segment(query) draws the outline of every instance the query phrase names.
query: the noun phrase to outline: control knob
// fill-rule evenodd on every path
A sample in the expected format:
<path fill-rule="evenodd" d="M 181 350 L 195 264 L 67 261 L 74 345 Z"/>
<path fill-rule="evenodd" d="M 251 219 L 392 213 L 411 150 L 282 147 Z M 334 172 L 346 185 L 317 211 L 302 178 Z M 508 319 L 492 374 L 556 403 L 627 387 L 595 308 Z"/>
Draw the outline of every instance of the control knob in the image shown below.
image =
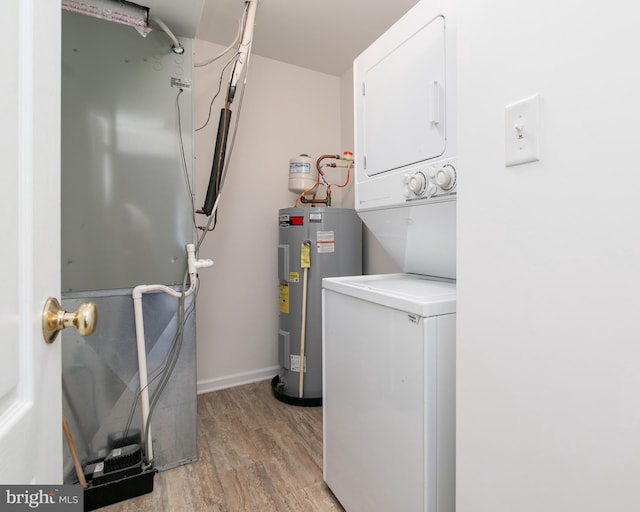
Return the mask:
<path fill-rule="evenodd" d="M 409 188 L 409 182 L 411 175 L 408 173 L 404 174 L 402 181 L 403 183 L 403 194 L 405 198 L 406 199 L 410 199 L 411 195 L 411 192 Z"/>
<path fill-rule="evenodd" d="M 424 192 L 427 182 L 425 175 L 420 171 L 418 171 L 412 175 L 409 179 L 408 184 L 409 189 L 416 195 L 420 195 Z"/>
<path fill-rule="evenodd" d="M 438 170 L 436 176 L 436 182 L 441 189 L 446 190 L 450 190 L 455 186 L 456 182 L 456 171 L 454 167 L 450 164 L 446 164 Z"/>

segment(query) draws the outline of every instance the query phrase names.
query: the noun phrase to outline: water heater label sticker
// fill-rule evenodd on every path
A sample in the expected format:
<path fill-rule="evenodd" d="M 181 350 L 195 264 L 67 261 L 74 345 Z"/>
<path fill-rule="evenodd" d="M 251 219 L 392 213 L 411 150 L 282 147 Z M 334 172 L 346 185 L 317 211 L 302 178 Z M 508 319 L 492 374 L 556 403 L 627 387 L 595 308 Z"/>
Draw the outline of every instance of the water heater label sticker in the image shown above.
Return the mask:
<path fill-rule="evenodd" d="M 293 372 L 300 372 L 300 356 L 291 354 L 290 357 L 290 370 Z M 304 372 L 306 373 L 307 370 L 306 365 L 306 355 L 304 358 Z"/>
<path fill-rule="evenodd" d="M 299 216 L 279 215 L 279 224 L 281 228 L 286 228 L 290 226 L 304 226 L 304 216 L 300 215 Z"/>
<path fill-rule="evenodd" d="M 320 213 L 310 213 L 309 216 L 309 220 L 312 222 L 321 222 L 322 220 L 322 214 Z"/>
<path fill-rule="evenodd" d="M 284 314 L 289 314 L 289 287 L 288 283 L 280 282 L 279 289 L 279 296 L 280 312 Z"/>
<path fill-rule="evenodd" d="M 290 272 L 289 277 L 289 282 L 298 283 L 300 282 L 300 276 L 299 272 Z"/>
<path fill-rule="evenodd" d="M 317 253 L 331 253 L 335 252 L 335 236 L 334 231 L 318 231 L 316 240 L 317 244 Z"/>

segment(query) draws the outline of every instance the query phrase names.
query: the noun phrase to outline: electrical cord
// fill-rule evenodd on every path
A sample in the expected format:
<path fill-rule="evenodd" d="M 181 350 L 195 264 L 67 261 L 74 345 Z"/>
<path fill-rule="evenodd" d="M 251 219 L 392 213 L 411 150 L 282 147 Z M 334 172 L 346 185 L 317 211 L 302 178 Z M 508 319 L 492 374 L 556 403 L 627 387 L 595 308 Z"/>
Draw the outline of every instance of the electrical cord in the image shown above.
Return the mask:
<path fill-rule="evenodd" d="M 195 246 L 196 252 L 198 251 L 208 233 L 214 230 L 217 222 L 217 208 L 227 175 L 236 139 L 240 116 L 242 109 L 247 80 L 250 67 L 250 57 L 251 53 L 249 50 L 248 57 L 244 71 L 244 77 L 238 102 L 238 110 L 234 127 L 224 167 L 221 176 L 218 190 L 212 213 L 209 217 L 205 226 L 201 227 L 203 233 L 198 240 Z M 213 227 L 210 226 L 213 222 Z"/>
<path fill-rule="evenodd" d="M 242 17 L 238 21 L 238 29 L 235 37 L 232 43 L 225 49 L 221 52 L 215 56 L 202 62 L 198 63 L 194 63 L 194 67 L 203 67 L 209 65 L 217 60 L 223 56 L 231 50 L 238 42 L 242 32 L 242 29 L 245 23 L 248 11 L 249 4 L 246 2 Z"/>
<path fill-rule="evenodd" d="M 166 367 L 170 355 L 175 349 L 176 344 L 178 340 L 178 329 L 171 343 L 170 347 L 161 363 L 151 372 L 152 376 L 149 380 L 147 387 L 148 388 L 162 375 L 162 369 Z M 137 405 L 143 391 L 138 387 L 133 403 L 130 410 L 124 431 L 124 436 L 127 436 L 131 428 Z M 198 289 L 197 288 L 193 295 L 193 299 L 185 315 L 185 322 L 195 311 L 195 306 Z"/>
<path fill-rule="evenodd" d="M 224 77 L 224 74 L 229 65 L 237 59 L 240 54 L 236 52 L 227 62 L 223 68 L 220 74 L 219 84 L 218 85 L 218 89 L 209 104 L 208 115 L 206 120 L 204 124 L 198 128 L 193 131 L 199 131 L 205 128 L 208 124 L 211 118 L 212 108 L 213 104 L 221 91 L 222 85 L 222 81 Z"/>
<path fill-rule="evenodd" d="M 183 293 L 179 299 L 179 303 L 177 325 L 177 330 L 168 355 L 165 359 L 167 361 L 160 375 L 160 382 L 154 391 L 151 396 L 149 413 L 147 423 L 144 427 L 143 443 L 147 438 L 151 420 L 155 407 L 171 376 L 179 358 L 184 337 L 184 326 L 188 317 L 195 311 L 195 305 L 199 288 L 198 282 L 194 291 L 191 305 L 187 314 L 185 316 L 185 306 L 186 298 L 185 293 L 187 280 L 190 278 L 187 270 L 183 282 Z"/>
<path fill-rule="evenodd" d="M 149 410 L 146 425 L 143 425 L 143 433 L 142 440 L 144 445 L 148 437 L 150 426 L 152 416 L 155 410 L 156 405 L 170 378 L 179 357 L 183 341 L 185 314 L 185 295 L 186 285 L 189 275 L 187 270 L 184 277 L 182 287 L 183 291 L 179 299 L 178 317 L 177 322 L 176 342 L 170 356 L 169 361 L 161 374 L 159 383 L 152 395 L 150 401 Z"/>
<path fill-rule="evenodd" d="M 182 133 L 181 112 L 179 99 L 184 90 L 180 87 L 176 97 L 176 103 L 178 131 L 178 137 L 181 161 L 183 169 L 183 173 L 186 187 L 191 207 L 192 215 L 192 221 L 194 230 L 197 230 L 197 223 L 195 215 L 195 211 L 194 194 L 189 177 L 188 168 L 184 147 L 184 142 Z"/>

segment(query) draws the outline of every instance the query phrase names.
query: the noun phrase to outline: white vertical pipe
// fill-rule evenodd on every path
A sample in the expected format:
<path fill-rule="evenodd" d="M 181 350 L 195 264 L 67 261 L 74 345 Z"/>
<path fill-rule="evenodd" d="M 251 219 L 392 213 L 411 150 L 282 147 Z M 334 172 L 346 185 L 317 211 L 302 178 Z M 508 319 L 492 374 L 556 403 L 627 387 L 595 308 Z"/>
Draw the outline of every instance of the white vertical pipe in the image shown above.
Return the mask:
<path fill-rule="evenodd" d="M 136 288 L 133 295 L 136 338 L 138 363 L 139 383 L 141 392 L 142 428 L 144 433 L 149 415 L 148 373 L 147 371 L 146 350 L 142 303 L 142 293 L 136 293 Z M 146 444 L 146 453 L 148 462 L 151 463 L 153 459 L 152 437 L 150 426 L 147 431 Z"/>
<path fill-rule="evenodd" d="M 238 51 L 238 59 L 233 71 L 230 81 L 230 87 L 236 87 L 240 77 L 243 68 L 248 58 L 254 32 L 255 18 L 258 0 L 248 0 L 247 3 L 249 3 L 246 22 L 245 25 Z"/>
<path fill-rule="evenodd" d="M 142 303 L 142 297 L 144 293 L 160 291 L 177 298 L 182 297 L 183 293 L 176 291 L 164 285 L 155 284 L 153 285 L 139 285 L 134 288 L 132 294 L 134 306 L 134 312 L 138 365 L 142 419 L 142 430 L 147 432 L 146 441 L 146 453 L 149 464 L 153 461 L 153 452 L 151 428 L 147 426 L 150 410 L 146 353 L 146 347 Z M 195 291 L 197 283 L 197 269 L 213 266 L 213 260 L 195 260 L 195 247 L 192 243 L 186 246 L 190 288 L 184 292 L 185 298 Z M 215 211 L 217 203 L 213 206 Z"/>

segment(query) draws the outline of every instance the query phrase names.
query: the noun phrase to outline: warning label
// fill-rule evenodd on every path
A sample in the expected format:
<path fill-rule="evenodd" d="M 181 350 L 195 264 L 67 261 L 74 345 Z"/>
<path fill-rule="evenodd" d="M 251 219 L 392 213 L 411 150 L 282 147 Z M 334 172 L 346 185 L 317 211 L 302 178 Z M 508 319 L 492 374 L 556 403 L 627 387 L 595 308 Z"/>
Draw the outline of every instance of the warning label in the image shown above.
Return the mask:
<path fill-rule="evenodd" d="M 289 284 L 285 282 L 280 282 L 279 289 L 279 294 L 280 312 L 285 314 L 289 314 Z"/>
<path fill-rule="evenodd" d="M 317 244 L 317 253 L 331 253 L 335 252 L 335 236 L 334 231 L 318 231 L 316 240 Z"/>
<path fill-rule="evenodd" d="M 290 354 L 290 370 L 293 372 L 300 372 L 300 357 L 301 356 L 297 355 Z M 306 373 L 307 369 L 306 365 L 307 359 L 305 355 L 304 360 L 304 365 L 303 372 Z"/>

